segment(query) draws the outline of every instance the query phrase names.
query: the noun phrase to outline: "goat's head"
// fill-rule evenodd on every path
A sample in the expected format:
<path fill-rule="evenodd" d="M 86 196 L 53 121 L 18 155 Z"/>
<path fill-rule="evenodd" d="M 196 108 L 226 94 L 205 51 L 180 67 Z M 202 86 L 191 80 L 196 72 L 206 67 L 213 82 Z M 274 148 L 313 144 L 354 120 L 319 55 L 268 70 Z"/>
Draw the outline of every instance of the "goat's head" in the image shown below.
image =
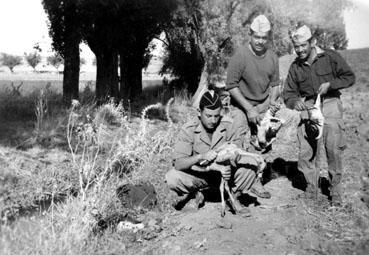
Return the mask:
<path fill-rule="evenodd" d="M 310 122 L 308 122 L 312 125 L 314 125 L 313 129 L 317 129 L 318 131 L 318 132 L 315 139 L 318 140 L 322 135 L 323 134 L 324 118 L 323 114 L 321 110 L 321 101 L 320 94 L 318 94 L 316 101 L 313 107 L 309 109 L 308 110 L 309 118 Z"/>
<path fill-rule="evenodd" d="M 264 117 L 258 126 L 257 136 L 259 144 L 262 150 L 263 149 L 264 149 L 274 142 L 277 134 L 284 122 L 284 120 L 276 117 L 267 117 L 269 118 Z"/>

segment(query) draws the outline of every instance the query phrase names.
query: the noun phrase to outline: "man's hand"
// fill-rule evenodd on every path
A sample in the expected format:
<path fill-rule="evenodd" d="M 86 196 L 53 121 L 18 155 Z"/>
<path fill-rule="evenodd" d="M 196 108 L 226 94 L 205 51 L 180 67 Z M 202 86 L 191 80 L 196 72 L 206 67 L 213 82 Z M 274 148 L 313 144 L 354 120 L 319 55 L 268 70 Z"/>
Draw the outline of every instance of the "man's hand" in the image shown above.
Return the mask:
<path fill-rule="evenodd" d="M 271 111 L 271 112 L 275 114 L 281 107 L 281 105 L 276 101 L 270 101 L 269 108 Z"/>
<path fill-rule="evenodd" d="M 199 161 L 200 165 L 202 162 L 208 163 L 212 161 L 217 157 L 217 153 L 213 150 L 211 150 L 203 154 L 200 154 Z M 204 163 L 202 164 L 203 166 L 204 164 Z"/>
<path fill-rule="evenodd" d="M 324 82 L 326 83 L 322 83 L 319 88 L 318 91 L 319 94 L 324 95 L 328 92 L 328 90 L 330 87 L 330 82 Z"/>
<path fill-rule="evenodd" d="M 231 177 L 231 166 L 229 165 L 221 165 L 216 163 L 212 163 L 209 167 L 210 170 L 216 171 L 220 172 L 225 181 L 229 181 Z"/>
<path fill-rule="evenodd" d="M 299 101 L 296 102 L 294 108 L 294 109 L 298 111 L 302 111 L 307 110 L 307 108 L 304 102 L 303 102 L 299 100 Z"/>
<path fill-rule="evenodd" d="M 261 118 L 257 111 L 253 109 L 247 112 L 247 116 L 250 123 L 252 123 L 256 125 L 258 125 L 261 120 Z"/>

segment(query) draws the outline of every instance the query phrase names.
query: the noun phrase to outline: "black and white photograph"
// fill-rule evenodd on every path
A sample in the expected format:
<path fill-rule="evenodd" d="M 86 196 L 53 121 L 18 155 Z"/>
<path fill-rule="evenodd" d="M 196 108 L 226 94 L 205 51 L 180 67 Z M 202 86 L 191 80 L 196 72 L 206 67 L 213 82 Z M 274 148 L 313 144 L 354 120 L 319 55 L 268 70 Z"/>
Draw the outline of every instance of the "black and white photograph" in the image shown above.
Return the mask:
<path fill-rule="evenodd" d="M 157 255 L 369 255 L 369 0 L 0 0 L 0 255 L 116 255 L 120 254 Z"/>

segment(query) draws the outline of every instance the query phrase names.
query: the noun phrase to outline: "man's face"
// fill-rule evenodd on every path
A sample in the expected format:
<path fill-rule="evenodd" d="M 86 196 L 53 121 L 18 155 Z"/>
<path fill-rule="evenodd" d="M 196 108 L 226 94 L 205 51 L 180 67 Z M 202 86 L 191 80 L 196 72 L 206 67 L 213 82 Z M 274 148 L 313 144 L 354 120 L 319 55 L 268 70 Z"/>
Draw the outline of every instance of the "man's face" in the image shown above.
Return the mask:
<path fill-rule="evenodd" d="M 304 41 L 306 42 L 293 42 L 294 48 L 297 55 L 299 59 L 303 61 L 307 59 L 310 55 L 312 49 L 311 44 L 309 41 Z"/>
<path fill-rule="evenodd" d="M 213 110 L 206 108 L 200 111 L 200 119 L 202 124 L 206 130 L 210 131 L 214 131 L 217 127 L 219 124 L 220 119 L 221 117 L 220 112 L 221 114 L 221 109 L 220 107 L 214 110 Z"/>
<path fill-rule="evenodd" d="M 251 32 L 251 38 L 250 43 L 253 50 L 256 54 L 261 54 L 265 52 L 266 51 L 269 38 L 269 32 Z"/>

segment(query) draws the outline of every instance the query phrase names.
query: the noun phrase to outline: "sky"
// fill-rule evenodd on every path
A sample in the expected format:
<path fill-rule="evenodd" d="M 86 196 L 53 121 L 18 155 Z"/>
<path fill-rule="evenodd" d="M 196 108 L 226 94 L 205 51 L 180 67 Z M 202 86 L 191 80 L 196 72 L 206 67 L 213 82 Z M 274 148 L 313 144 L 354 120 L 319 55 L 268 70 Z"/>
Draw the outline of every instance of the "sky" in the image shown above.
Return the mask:
<path fill-rule="evenodd" d="M 44 49 L 43 55 L 51 55 L 51 40 L 48 35 L 47 21 L 47 17 L 44 11 L 40 0 L 0 0 L 0 52 L 21 55 L 25 52 L 31 52 L 35 43 L 39 43 L 42 49 Z M 345 19 L 347 36 L 349 40 L 348 49 L 369 47 L 369 0 L 352 0 L 355 6 L 352 10 L 345 11 L 344 15 Z M 83 44 L 81 56 L 87 58 L 92 58 L 93 54 L 86 45 Z"/>

